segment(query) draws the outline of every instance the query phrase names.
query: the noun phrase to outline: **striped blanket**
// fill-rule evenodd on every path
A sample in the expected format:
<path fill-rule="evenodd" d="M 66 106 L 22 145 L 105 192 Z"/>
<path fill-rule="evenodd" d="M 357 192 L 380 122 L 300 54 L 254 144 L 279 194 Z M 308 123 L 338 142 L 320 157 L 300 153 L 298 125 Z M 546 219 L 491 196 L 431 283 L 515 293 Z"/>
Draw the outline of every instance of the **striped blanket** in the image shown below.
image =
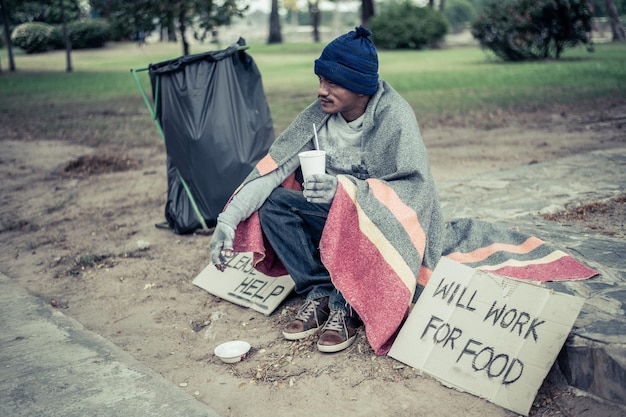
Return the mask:
<path fill-rule="evenodd" d="M 583 264 L 564 252 L 550 245 L 538 238 L 518 231 L 512 228 L 505 228 L 488 222 L 471 219 L 458 219 L 448 223 L 446 229 L 446 240 L 442 255 L 453 260 L 471 267 L 503 276 L 540 282 L 555 281 L 577 280 L 586 279 L 598 275 L 596 271 Z"/>

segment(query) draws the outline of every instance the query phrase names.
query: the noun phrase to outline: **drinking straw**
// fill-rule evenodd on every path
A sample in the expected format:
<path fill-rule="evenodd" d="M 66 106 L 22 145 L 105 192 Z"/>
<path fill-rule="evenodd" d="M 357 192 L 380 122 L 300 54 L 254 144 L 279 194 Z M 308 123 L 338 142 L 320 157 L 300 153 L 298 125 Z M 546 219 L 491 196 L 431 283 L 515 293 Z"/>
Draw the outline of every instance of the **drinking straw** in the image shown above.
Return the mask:
<path fill-rule="evenodd" d="M 314 145 L 316 150 L 319 150 L 319 145 L 317 131 L 315 123 L 313 123 L 314 137 Z"/>

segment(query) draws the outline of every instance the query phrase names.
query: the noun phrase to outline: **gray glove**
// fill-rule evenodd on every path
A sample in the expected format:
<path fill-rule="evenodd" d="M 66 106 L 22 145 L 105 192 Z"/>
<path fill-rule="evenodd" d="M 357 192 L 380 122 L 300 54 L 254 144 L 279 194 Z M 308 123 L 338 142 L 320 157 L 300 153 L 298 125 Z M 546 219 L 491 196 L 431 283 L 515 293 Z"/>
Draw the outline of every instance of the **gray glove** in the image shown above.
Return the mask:
<path fill-rule="evenodd" d="M 307 177 L 304 186 L 303 193 L 307 201 L 315 203 L 331 204 L 334 198 L 337 188 L 337 179 L 335 176 L 327 174 L 316 174 Z"/>
<path fill-rule="evenodd" d="M 218 269 L 223 272 L 226 266 L 226 258 L 231 257 L 233 253 L 233 243 L 235 232 L 233 228 L 225 223 L 218 220 L 217 224 L 212 236 L 210 244 L 211 261 L 216 267 Z"/>

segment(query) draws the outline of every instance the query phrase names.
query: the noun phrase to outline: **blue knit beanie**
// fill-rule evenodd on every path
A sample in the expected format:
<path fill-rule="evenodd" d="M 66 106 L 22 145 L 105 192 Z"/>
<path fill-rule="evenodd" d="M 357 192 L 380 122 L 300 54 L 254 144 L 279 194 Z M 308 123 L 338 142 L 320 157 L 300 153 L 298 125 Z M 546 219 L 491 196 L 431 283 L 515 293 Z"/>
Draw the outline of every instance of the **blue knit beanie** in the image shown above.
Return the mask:
<path fill-rule="evenodd" d="M 378 87 L 378 60 L 376 48 L 370 38 L 372 31 L 360 25 L 355 30 L 340 36 L 328 44 L 324 49 L 319 59 L 315 60 L 314 70 L 317 75 L 325 78 L 342 87 L 357 93 L 368 95 L 374 95 Z"/>

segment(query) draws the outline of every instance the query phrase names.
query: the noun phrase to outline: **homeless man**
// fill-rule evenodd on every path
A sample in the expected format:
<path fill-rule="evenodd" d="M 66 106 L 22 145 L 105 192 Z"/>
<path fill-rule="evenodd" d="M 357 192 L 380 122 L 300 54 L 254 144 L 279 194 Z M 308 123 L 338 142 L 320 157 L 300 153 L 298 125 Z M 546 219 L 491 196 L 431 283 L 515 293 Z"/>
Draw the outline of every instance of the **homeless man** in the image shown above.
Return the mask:
<path fill-rule="evenodd" d="M 317 347 L 321 352 L 337 352 L 351 346 L 357 335 L 357 329 L 363 322 L 369 343 L 377 354 L 382 355 L 388 351 L 399 328 L 439 260 L 444 234 L 442 217 L 423 142 L 412 107 L 389 85 L 378 77 L 378 55 L 367 28 L 358 27 L 329 43 L 314 64 L 314 71 L 319 78 L 318 99 L 306 108 L 276 140 L 268 152 L 235 192 L 225 209 L 220 215 L 210 244 L 212 261 L 220 270 L 232 252 L 254 252 L 255 268 L 275 277 L 288 273 L 295 282 L 295 291 L 305 299 L 296 317 L 283 330 L 284 338 L 298 340 L 319 332 Z M 320 149 L 326 150 L 326 173 L 301 178 L 298 153 L 314 147 L 314 125 Z"/>

